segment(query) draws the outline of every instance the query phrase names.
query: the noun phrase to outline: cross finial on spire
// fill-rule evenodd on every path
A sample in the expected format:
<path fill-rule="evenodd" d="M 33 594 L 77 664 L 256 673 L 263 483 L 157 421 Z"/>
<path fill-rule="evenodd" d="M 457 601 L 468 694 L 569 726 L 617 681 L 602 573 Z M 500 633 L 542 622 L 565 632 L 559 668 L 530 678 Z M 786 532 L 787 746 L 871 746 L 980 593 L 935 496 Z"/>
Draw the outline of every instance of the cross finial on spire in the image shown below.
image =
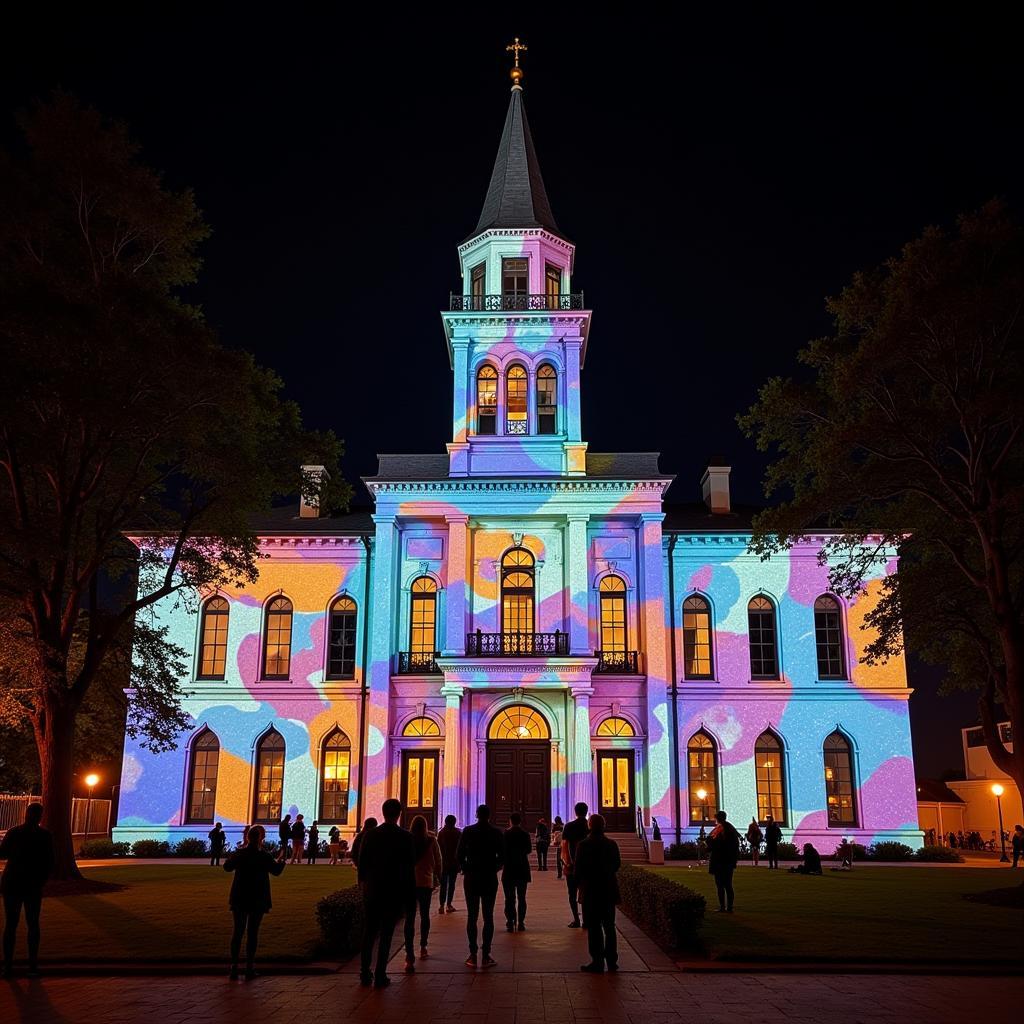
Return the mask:
<path fill-rule="evenodd" d="M 512 52 L 514 56 L 514 66 L 510 71 L 510 76 L 513 82 L 513 89 L 521 88 L 521 83 L 523 76 L 523 72 L 519 65 L 519 58 L 520 52 L 525 52 L 529 48 L 524 44 L 520 43 L 519 37 L 515 37 L 514 42 L 506 47 L 506 52 Z"/>

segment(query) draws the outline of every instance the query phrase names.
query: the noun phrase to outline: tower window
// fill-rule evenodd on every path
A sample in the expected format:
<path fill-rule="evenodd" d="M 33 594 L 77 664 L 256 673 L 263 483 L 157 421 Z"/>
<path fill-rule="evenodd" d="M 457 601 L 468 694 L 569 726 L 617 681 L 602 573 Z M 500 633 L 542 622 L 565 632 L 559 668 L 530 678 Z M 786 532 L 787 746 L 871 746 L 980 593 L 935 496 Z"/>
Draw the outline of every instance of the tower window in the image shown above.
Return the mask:
<path fill-rule="evenodd" d="M 537 400 L 538 434 L 555 434 L 557 425 L 557 378 L 555 369 L 549 365 L 545 365 L 540 368 L 537 377 Z"/>
<path fill-rule="evenodd" d="M 506 433 L 512 435 L 523 435 L 528 433 L 527 403 L 528 391 L 528 382 L 526 370 L 522 366 L 514 365 L 508 371 L 506 381 L 507 424 Z"/>
<path fill-rule="evenodd" d="M 528 279 L 528 260 L 524 258 L 508 258 L 502 260 L 502 285 L 503 309 L 527 309 Z"/>
<path fill-rule="evenodd" d="M 474 310 L 480 310 L 484 309 L 485 297 L 485 278 L 486 264 L 482 262 L 473 267 L 470 272 L 470 294 L 472 299 L 471 308 Z"/>
<path fill-rule="evenodd" d="M 560 308 L 561 279 L 562 274 L 560 268 L 550 264 L 546 264 L 545 271 L 545 293 L 547 301 L 547 308 L 550 310 Z"/>
<path fill-rule="evenodd" d="M 480 368 L 477 377 L 477 415 L 478 419 L 477 430 L 478 434 L 492 435 L 496 434 L 497 394 L 498 375 L 496 370 L 491 365 L 485 365 Z"/>

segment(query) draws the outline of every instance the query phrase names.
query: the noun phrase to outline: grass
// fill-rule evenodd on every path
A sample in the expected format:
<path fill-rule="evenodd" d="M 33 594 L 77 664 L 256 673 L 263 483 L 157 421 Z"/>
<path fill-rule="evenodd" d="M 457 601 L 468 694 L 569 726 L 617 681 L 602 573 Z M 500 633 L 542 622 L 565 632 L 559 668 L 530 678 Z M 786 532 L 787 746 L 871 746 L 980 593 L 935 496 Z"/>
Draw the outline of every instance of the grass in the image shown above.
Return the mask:
<path fill-rule="evenodd" d="M 710 958 L 735 961 L 795 960 L 816 961 L 961 963 L 965 962 L 1024 962 L 1024 937 L 1019 910 L 968 901 L 964 896 L 993 889 L 1006 879 L 1005 873 L 987 869 L 905 868 L 864 868 L 847 873 L 826 871 L 822 877 L 809 877 L 759 869 L 740 868 L 735 875 L 736 911 L 733 915 L 712 913 L 718 902 L 713 879 L 704 868 L 652 867 L 707 897 L 708 913 L 700 934 Z"/>
<path fill-rule="evenodd" d="M 227 903 L 232 876 L 219 869 L 196 865 L 120 865 L 84 869 L 87 879 L 116 883 L 124 889 L 96 894 L 47 897 L 43 903 L 41 960 L 56 962 L 115 960 L 204 962 L 226 960 L 232 922 Z M 315 957 L 320 937 L 315 917 L 315 904 L 321 896 L 354 883 L 354 871 L 348 866 L 288 866 L 280 877 L 271 880 L 273 907 L 261 926 L 259 955 L 264 960 L 307 961 Z M 23 933 L 18 940 L 17 955 L 23 956 Z"/>

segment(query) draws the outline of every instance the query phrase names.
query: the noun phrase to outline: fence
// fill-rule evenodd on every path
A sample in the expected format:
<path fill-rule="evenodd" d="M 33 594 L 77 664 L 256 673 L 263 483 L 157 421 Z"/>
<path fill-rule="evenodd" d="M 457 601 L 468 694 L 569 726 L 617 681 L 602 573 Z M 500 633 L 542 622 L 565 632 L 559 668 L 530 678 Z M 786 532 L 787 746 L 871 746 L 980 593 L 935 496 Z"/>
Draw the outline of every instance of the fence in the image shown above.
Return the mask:
<path fill-rule="evenodd" d="M 100 799 L 74 798 L 72 802 L 72 831 L 74 836 L 84 836 L 87 830 L 89 835 L 99 837 L 110 834 L 111 799 Z M 29 803 L 42 801 L 40 796 L 0 794 L 0 835 L 10 828 L 23 823 L 26 809 Z M 89 817 L 88 826 L 86 831 L 86 818 L 87 812 Z"/>

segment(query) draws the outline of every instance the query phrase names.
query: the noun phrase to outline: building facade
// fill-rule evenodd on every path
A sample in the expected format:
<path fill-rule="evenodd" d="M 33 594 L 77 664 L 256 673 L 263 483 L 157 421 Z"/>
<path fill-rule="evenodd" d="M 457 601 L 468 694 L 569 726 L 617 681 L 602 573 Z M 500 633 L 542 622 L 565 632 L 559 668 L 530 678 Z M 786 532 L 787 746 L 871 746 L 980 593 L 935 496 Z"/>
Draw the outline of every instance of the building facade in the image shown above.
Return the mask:
<path fill-rule="evenodd" d="M 749 552 L 750 518 L 729 501 L 729 466 L 711 459 L 696 506 L 665 506 L 666 476 L 652 453 L 593 454 L 583 437 L 579 402 L 592 315 L 573 283 L 574 248 L 552 216 L 516 80 L 479 224 L 458 250 L 463 284 L 441 317 L 453 380 L 452 439 L 442 455 L 380 456 L 378 474 L 364 481 L 375 503 L 372 515 L 323 516 L 313 504 L 280 511 L 255 524 L 263 557 L 258 582 L 242 590 L 199 595 L 198 612 L 172 600 L 158 610 L 173 639 L 192 653 L 187 703 L 195 725 L 176 750 L 155 755 L 127 741 L 116 839 L 203 836 L 217 819 L 231 832 L 296 811 L 349 835 L 391 795 L 435 825 L 449 812 L 465 823 L 478 803 L 488 802 L 499 825 L 518 809 L 531 827 L 538 818 L 569 817 L 577 800 L 605 814 L 613 833 L 660 827 L 665 840 L 693 838 L 720 807 L 739 825 L 772 814 L 792 839 L 830 849 L 844 834 L 864 843 L 885 838 L 919 844 L 905 672 L 901 660 L 870 668 L 859 661 L 870 635 L 861 628 L 885 575 L 897 569 L 891 552 L 861 598 L 849 603 L 831 595 L 817 537 L 765 563 Z"/>
<path fill-rule="evenodd" d="M 1014 780 L 996 766 L 986 746 L 982 729 L 979 725 L 961 729 L 964 761 L 964 779 L 947 781 L 948 787 L 963 801 L 963 827 L 965 831 L 978 831 L 984 840 L 994 839 L 998 842 L 999 815 L 1001 809 L 1004 830 L 1012 834 L 1015 825 L 1024 822 L 1024 805 Z M 1014 751 L 1011 723 L 1007 721 L 998 724 L 1000 738 L 1008 751 Z M 997 787 L 1000 791 L 998 801 L 996 794 Z"/>

